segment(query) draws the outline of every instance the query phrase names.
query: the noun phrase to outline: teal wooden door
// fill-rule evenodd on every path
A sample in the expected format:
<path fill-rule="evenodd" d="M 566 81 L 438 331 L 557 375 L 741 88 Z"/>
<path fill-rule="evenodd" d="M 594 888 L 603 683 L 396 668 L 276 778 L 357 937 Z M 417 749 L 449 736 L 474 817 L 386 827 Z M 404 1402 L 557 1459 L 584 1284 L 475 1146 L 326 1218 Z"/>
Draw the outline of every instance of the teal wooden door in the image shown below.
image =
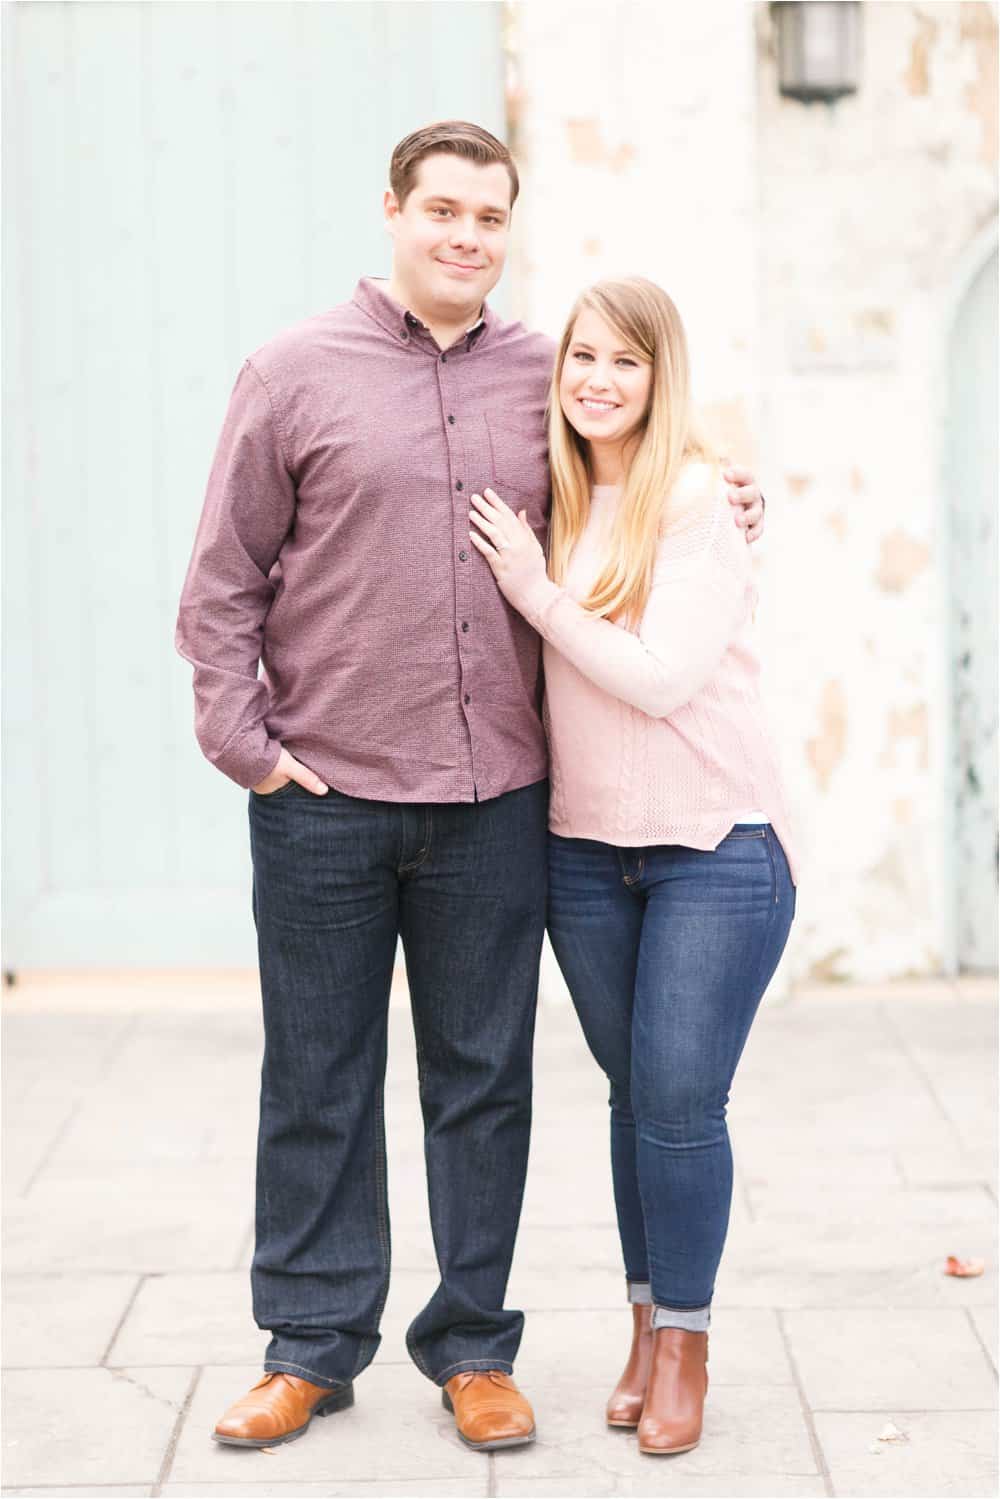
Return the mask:
<path fill-rule="evenodd" d="M 190 669 L 172 650 L 173 623 L 215 440 L 242 357 L 281 327 L 348 297 L 359 274 L 386 274 L 389 254 L 380 209 L 390 148 L 408 131 L 434 119 L 467 117 L 503 134 L 501 5 L 477 3 L 296 3 L 19 3 L 5 7 L 6 170 L 5 257 L 5 967 L 242 965 L 254 961 L 245 794 L 204 763 L 193 738 Z"/>

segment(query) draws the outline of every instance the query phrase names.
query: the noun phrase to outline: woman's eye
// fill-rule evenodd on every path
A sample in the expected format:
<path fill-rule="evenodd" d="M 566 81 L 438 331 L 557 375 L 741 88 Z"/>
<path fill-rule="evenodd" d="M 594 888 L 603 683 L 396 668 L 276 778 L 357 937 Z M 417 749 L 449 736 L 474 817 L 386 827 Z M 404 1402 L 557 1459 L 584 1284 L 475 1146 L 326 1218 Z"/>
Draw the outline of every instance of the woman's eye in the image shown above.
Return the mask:
<path fill-rule="evenodd" d="M 590 355 L 582 351 L 577 351 L 574 356 L 577 360 L 586 362 L 590 359 Z"/>

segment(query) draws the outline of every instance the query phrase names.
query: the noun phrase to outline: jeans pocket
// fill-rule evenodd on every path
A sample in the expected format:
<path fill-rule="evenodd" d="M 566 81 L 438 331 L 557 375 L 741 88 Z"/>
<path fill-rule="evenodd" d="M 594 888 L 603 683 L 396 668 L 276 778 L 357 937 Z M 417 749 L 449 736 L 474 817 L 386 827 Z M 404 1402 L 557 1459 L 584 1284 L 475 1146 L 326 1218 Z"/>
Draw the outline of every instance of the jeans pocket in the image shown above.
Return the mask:
<path fill-rule="evenodd" d="M 255 798 L 258 802 L 271 802 L 284 796 L 293 787 L 299 785 L 295 780 L 289 779 L 285 784 L 277 788 L 273 792 L 261 793 L 251 788 L 251 796 Z"/>

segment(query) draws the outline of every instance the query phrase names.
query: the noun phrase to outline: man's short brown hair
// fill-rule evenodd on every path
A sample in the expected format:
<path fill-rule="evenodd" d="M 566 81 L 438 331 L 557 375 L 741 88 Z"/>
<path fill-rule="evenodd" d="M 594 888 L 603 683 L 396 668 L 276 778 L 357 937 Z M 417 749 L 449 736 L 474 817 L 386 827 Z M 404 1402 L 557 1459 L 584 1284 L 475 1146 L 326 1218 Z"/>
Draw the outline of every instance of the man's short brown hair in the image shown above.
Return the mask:
<path fill-rule="evenodd" d="M 419 162 L 428 156 L 437 153 L 450 153 L 484 166 L 499 163 L 506 167 L 510 179 L 512 208 L 520 190 L 517 170 L 508 148 L 498 139 L 483 128 L 465 121 L 443 121 L 423 127 L 405 137 L 394 149 L 390 162 L 390 186 L 401 208 L 415 185 Z"/>

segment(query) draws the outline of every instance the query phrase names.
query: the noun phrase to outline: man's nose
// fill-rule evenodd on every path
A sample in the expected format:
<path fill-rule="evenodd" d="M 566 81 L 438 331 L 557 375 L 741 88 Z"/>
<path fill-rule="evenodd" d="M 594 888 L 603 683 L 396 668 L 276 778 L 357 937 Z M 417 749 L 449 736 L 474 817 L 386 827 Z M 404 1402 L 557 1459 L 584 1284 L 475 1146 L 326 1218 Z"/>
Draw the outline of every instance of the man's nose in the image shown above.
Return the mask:
<path fill-rule="evenodd" d="M 464 219 L 456 219 L 453 225 L 450 240 L 452 245 L 456 247 L 478 249 L 478 234 L 474 219 L 470 218 Z"/>

